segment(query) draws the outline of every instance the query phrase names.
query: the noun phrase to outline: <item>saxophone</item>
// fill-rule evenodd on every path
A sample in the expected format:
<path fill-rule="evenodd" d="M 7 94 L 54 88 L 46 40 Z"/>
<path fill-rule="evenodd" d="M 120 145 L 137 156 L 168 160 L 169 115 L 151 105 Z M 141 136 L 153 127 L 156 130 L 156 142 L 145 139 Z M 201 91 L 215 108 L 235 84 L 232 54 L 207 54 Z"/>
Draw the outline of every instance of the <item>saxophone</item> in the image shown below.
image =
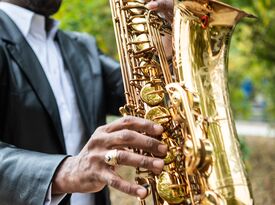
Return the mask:
<path fill-rule="evenodd" d="M 124 84 L 126 100 L 125 106 L 119 109 L 122 115 L 130 115 L 148 119 L 160 124 L 165 128 L 160 140 L 168 146 L 168 153 L 164 160 L 165 166 L 161 174 L 157 175 L 147 170 L 136 168 L 136 182 L 141 185 L 148 184 L 148 198 L 139 200 L 141 205 L 145 205 L 151 199 L 154 205 L 193 205 L 197 204 L 208 205 L 248 205 L 253 204 L 253 200 L 248 179 L 240 155 L 240 151 L 235 127 L 229 103 L 227 80 L 228 51 L 231 36 L 237 22 L 244 17 L 254 17 L 245 12 L 220 2 L 212 0 L 174 0 L 174 17 L 173 28 L 155 12 L 147 10 L 144 0 L 110 0 L 116 39 Z M 173 38 L 173 54 L 172 65 L 166 57 L 162 39 L 166 35 L 172 34 Z M 144 150 L 135 149 L 134 152 L 149 156 Z"/>

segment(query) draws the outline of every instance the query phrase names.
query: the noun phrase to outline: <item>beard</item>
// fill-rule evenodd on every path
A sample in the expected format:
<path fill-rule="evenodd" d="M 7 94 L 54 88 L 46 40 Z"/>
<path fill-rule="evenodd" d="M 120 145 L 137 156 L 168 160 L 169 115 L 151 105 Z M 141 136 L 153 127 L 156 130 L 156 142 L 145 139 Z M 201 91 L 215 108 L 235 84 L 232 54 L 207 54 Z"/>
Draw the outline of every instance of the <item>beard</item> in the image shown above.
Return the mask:
<path fill-rule="evenodd" d="M 27 8 L 39 14 L 46 16 L 50 16 L 56 13 L 59 9 L 61 5 L 62 1 L 63 0 L 20 0 L 20 1 L 25 3 L 26 7 Z"/>

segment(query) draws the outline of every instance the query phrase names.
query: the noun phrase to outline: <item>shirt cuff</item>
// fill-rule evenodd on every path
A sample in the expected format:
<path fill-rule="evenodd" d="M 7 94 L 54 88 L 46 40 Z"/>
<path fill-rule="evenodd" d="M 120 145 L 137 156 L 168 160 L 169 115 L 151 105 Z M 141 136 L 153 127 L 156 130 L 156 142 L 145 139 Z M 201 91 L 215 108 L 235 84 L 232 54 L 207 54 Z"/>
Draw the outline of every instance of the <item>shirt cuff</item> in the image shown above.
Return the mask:
<path fill-rule="evenodd" d="M 58 205 L 66 195 L 67 194 L 53 195 L 52 194 L 52 185 L 51 183 L 47 192 L 46 198 L 44 204 L 45 205 Z"/>

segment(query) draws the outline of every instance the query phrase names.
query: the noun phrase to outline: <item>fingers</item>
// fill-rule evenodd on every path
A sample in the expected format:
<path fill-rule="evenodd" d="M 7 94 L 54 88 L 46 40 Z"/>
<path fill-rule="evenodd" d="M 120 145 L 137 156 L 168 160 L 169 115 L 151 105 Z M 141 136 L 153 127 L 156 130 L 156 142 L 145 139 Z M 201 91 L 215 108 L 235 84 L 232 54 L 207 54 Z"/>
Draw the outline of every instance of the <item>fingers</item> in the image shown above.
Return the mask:
<path fill-rule="evenodd" d="M 117 156 L 117 160 L 118 164 L 123 165 L 135 167 L 139 167 L 147 169 L 152 171 L 156 174 L 160 174 L 164 166 L 164 162 L 163 160 L 150 157 L 143 156 L 141 155 L 126 151 L 118 150 Z"/>
<path fill-rule="evenodd" d="M 173 8 L 173 1 L 171 0 L 158 0 L 157 3 L 158 1 L 158 6 L 160 10 L 172 10 Z"/>
<path fill-rule="evenodd" d="M 144 119 L 131 116 L 127 116 L 117 120 L 110 124 L 106 125 L 102 127 L 107 132 L 112 132 L 125 129 L 133 130 L 139 132 L 146 133 L 149 135 L 158 136 L 156 135 L 161 135 L 161 134 L 163 131 L 163 127 L 151 121 Z"/>
<path fill-rule="evenodd" d="M 151 10 L 155 10 L 162 11 L 162 12 L 168 10 L 172 10 L 173 8 L 173 1 L 171 0 L 163 0 L 149 1 L 147 0 L 148 3 L 146 5 L 147 8 Z"/>
<path fill-rule="evenodd" d="M 139 185 L 130 183 L 124 180 L 114 172 L 111 170 L 105 174 L 105 179 L 107 183 L 107 184 L 120 191 L 130 195 L 136 196 L 141 198 L 145 198 L 147 195 L 147 189 Z"/>
<path fill-rule="evenodd" d="M 157 10 L 158 10 L 159 6 L 159 3 L 155 1 L 152 1 L 147 4 L 146 5 L 147 8 L 154 11 Z"/>
<path fill-rule="evenodd" d="M 128 147 L 140 149 L 153 154 L 156 156 L 166 156 L 167 152 L 167 146 L 163 144 L 159 141 L 155 139 L 131 130 L 119 130 L 121 131 L 114 132 L 110 134 L 109 135 L 109 140 L 105 142 L 109 144 L 108 148 L 112 149 L 115 148 L 119 148 Z"/>
<path fill-rule="evenodd" d="M 157 156 L 165 156 L 167 152 L 167 146 L 162 144 L 161 142 L 153 138 L 144 135 L 138 132 L 145 133 L 149 135 L 155 136 L 160 135 L 163 131 L 163 127 L 151 121 L 144 119 L 131 116 L 127 116 L 101 127 L 99 130 L 100 133 L 97 133 L 101 142 L 104 142 L 104 145 L 109 149 L 128 147 L 140 149 L 144 150 Z"/>
<path fill-rule="evenodd" d="M 153 11 L 156 11 L 164 15 L 165 19 L 170 23 L 172 23 L 173 19 L 173 15 L 174 5 L 173 0 L 158 0 L 152 1 L 153 0 L 149 1 L 146 5 L 147 8 Z M 148 2 L 148 0 L 146 1 Z"/>

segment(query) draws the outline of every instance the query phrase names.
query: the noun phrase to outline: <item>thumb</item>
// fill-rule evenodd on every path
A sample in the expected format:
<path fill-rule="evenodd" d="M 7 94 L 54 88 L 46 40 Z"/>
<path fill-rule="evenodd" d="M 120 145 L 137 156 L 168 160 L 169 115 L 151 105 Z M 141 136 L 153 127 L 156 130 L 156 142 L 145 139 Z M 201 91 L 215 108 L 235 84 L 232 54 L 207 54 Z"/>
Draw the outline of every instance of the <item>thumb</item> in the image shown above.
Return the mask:
<path fill-rule="evenodd" d="M 159 10 L 159 6 L 158 2 L 154 1 L 150 1 L 147 5 L 146 3 L 146 7 L 150 10 L 154 10 L 152 11 Z"/>
<path fill-rule="evenodd" d="M 157 4 L 157 10 L 158 10 L 162 12 L 168 11 L 171 12 L 173 11 L 173 7 L 174 3 L 173 0 L 155 0 L 157 1 L 152 1 L 149 3 L 155 3 L 156 6 Z"/>

